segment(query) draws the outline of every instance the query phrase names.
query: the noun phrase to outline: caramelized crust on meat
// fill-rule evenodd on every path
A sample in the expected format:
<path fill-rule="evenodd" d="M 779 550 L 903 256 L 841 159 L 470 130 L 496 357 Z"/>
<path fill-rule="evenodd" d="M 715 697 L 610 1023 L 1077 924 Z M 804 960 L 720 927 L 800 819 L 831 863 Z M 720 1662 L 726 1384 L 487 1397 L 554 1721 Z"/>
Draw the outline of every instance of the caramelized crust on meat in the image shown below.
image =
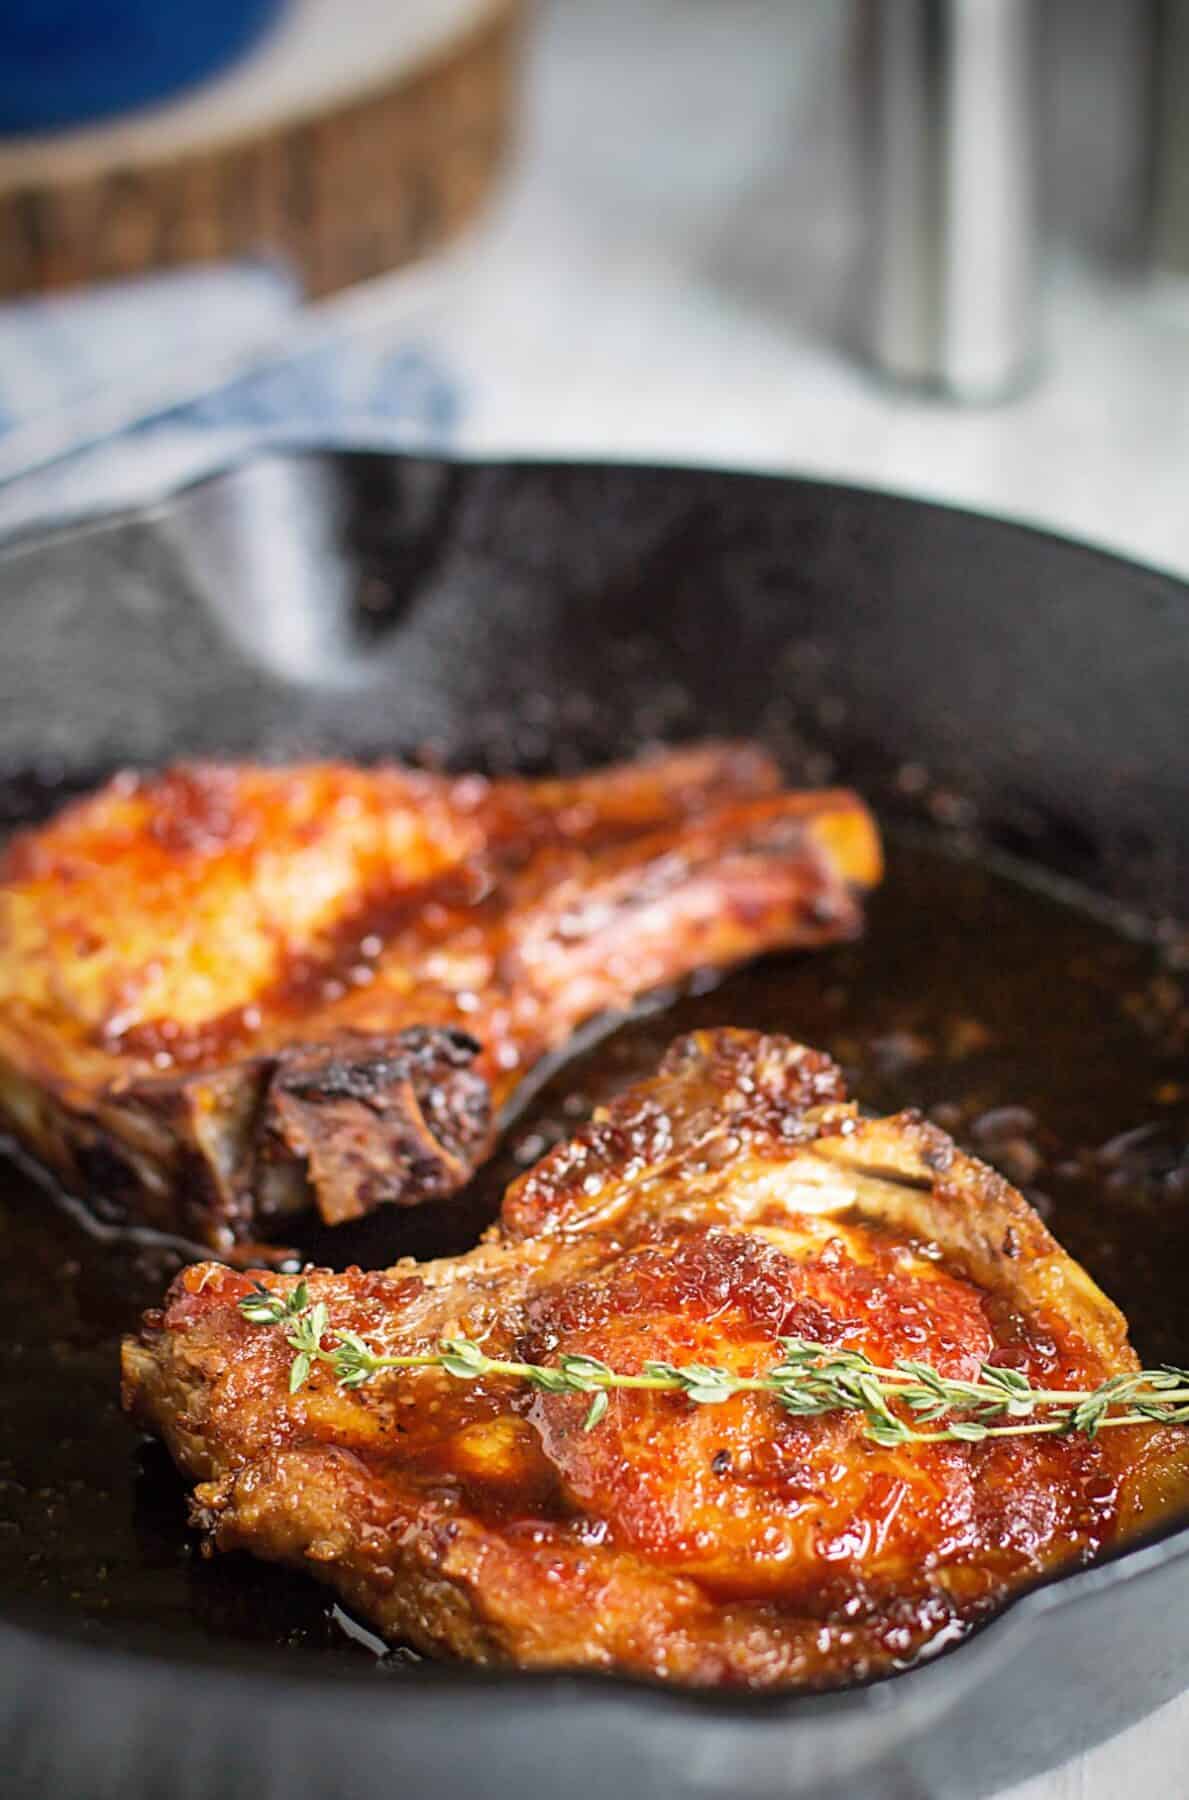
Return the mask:
<path fill-rule="evenodd" d="M 73 1186 L 96 1186 L 135 1217 L 225 1250 L 312 1203 L 331 1224 L 389 1202 L 412 1204 L 457 1190 L 490 1149 L 497 1110 L 530 1068 L 585 1020 L 703 967 L 724 967 L 777 946 L 824 944 L 860 929 L 857 892 L 880 878 L 880 850 L 872 819 L 852 794 L 783 792 L 771 760 L 749 746 L 707 745 L 567 780 L 490 782 L 393 768 L 192 766 L 151 777 L 126 776 L 12 842 L 0 860 L 0 1123 Z"/>
<path fill-rule="evenodd" d="M 312 1571 L 388 1637 L 484 1663 L 617 1669 L 707 1685 L 830 1684 L 892 1669 L 960 1636 L 1022 1584 L 1081 1561 L 1184 1503 L 1189 1465 L 1184 1436 L 1172 1429 L 1120 1428 L 1100 1435 L 877 1447 L 852 1414 L 796 1420 L 765 1394 L 696 1407 L 682 1396 L 613 1391 L 603 1422 L 584 1432 L 585 1400 L 491 1378 L 465 1383 L 437 1370 L 385 1375 L 350 1393 L 322 1366 L 298 1395 L 288 1394 L 289 1352 L 278 1329 L 247 1324 L 237 1308 L 250 1279 L 210 1263 L 185 1271 L 124 1352 L 124 1405 L 165 1442 L 194 1489 L 193 1518 L 214 1548 L 242 1549 Z M 630 1373 L 650 1360 L 710 1363 L 753 1374 L 772 1364 L 779 1334 L 860 1349 L 882 1364 L 911 1355 L 954 1377 L 973 1377 L 984 1359 L 1019 1368 L 1046 1386 L 1088 1386 L 1136 1366 L 1121 1315 L 1004 1181 L 914 1115 L 862 1120 L 829 1059 L 784 1039 L 724 1030 L 678 1040 L 653 1079 L 632 1089 L 508 1190 L 500 1223 L 470 1255 L 380 1273 L 308 1274 L 331 1319 L 390 1355 L 432 1352 L 443 1336 L 470 1335 L 494 1358 L 544 1362 L 582 1351 Z"/>

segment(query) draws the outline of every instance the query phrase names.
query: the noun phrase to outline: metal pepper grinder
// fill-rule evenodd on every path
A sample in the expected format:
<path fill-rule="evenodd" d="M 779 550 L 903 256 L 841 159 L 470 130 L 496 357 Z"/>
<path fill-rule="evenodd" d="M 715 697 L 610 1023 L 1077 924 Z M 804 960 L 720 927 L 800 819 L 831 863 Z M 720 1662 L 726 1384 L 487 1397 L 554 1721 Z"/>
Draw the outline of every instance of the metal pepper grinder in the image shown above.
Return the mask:
<path fill-rule="evenodd" d="M 874 363 L 893 378 L 932 387 L 964 401 L 994 401 L 1023 386 L 1037 362 L 1038 133 L 1034 99 L 1036 23 L 1033 0 L 864 0 L 862 55 L 870 212 L 865 338 Z"/>

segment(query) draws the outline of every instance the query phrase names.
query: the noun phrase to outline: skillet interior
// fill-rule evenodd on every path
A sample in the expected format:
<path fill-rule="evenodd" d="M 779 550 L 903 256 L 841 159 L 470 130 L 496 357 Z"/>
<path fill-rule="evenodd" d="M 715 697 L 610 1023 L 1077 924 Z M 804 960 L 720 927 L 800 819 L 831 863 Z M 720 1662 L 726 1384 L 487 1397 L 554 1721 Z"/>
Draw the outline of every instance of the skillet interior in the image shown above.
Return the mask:
<path fill-rule="evenodd" d="M 1189 819 L 1181 802 L 1189 753 L 1180 721 L 1189 655 L 1183 593 L 1173 582 L 1052 539 L 933 508 L 824 486 L 682 472 L 564 468 L 470 469 L 368 456 L 294 457 L 245 466 L 155 513 L 15 548 L 0 563 L 0 760 L 12 819 L 119 762 L 206 752 L 397 751 L 527 770 L 592 761 L 658 738 L 724 732 L 762 736 L 798 778 L 856 783 L 903 832 L 865 944 L 821 957 L 775 961 L 624 1029 L 558 1073 L 517 1124 L 506 1154 L 457 1205 L 300 1245 L 335 1263 L 461 1249 L 486 1218 L 517 1156 L 655 1058 L 656 1046 L 688 1023 L 778 1024 L 840 1053 L 865 1101 L 951 1107 L 951 1125 L 1051 1206 L 1056 1230 L 1130 1313 L 1141 1355 L 1189 1360 L 1189 1322 L 1177 1277 L 1189 1234 L 1184 998 L 1176 925 L 1189 909 Z M 285 1666 L 376 1680 L 376 1666 L 341 1633 L 316 1589 L 247 1562 L 198 1563 L 183 1529 L 180 1486 L 158 1456 L 141 1453 L 110 1404 L 112 1339 L 163 1281 L 162 1252 L 97 1247 L 12 1174 L 4 1183 L 6 1355 L 0 1365 L 0 1589 L 14 1610 L 98 1641 L 190 1655 L 207 1642 L 281 1648 Z M 1085 887 L 1110 914 L 1098 920 L 986 869 L 986 854 L 1007 850 Z M 1124 935 L 1143 929 L 1163 937 L 1163 950 Z M 892 1692 L 925 1691 L 927 1671 Z"/>

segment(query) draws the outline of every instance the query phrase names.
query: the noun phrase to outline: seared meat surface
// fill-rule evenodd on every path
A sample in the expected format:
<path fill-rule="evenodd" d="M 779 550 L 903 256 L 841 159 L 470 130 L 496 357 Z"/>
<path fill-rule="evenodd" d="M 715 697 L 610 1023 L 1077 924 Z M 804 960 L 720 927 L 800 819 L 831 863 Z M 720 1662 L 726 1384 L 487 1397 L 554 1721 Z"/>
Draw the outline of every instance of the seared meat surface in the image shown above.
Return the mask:
<path fill-rule="evenodd" d="M 439 1369 L 384 1374 L 350 1392 L 322 1365 L 294 1395 L 283 1330 L 242 1317 L 249 1276 L 212 1264 L 187 1269 L 124 1352 L 124 1404 L 165 1442 L 194 1489 L 193 1518 L 214 1548 L 243 1549 L 313 1572 L 389 1638 L 482 1662 L 629 1671 L 705 1685 L 829 1684 L 887 1670 L 962 1634 L 1019 1585 L 1092 1555 L 1165 1512 L 1185 1495 L 1185 1435 L 1168 1428 L 879 1447 L 852 1413 L 797 1419 L 762 1392 L 697 1406 L 683 1395 L 614 1390 L 601 1423 L 584 1431 L 585 1396 L 537 1391 L 505 1376 L 464 1382 Z M 310 1296 L 327 1304 L 329 1329 L 351 1329 L 384 1355 L 433 1353 L 442 1337 L 469 1336 L 493 1358 L 542 1363 L 584 1352 L 627 1374 L 654 1360 L 758 1373 L 776 1362 L 778 1334 L 860 1350 L 882 1365 L 904 1356 L 931 1362 L 947 1378 L 973 1378 L 984 1360 L 1016 1367 L 1045 1387 L 1087 1387 L 1136 1366 L 1123 1318 L 1011 1187 L 913 1114 L 863 1120 L 828 1058 L 784 1039 L 722 1029 L 677 1041 L 654 1078 L 630 1090 L 509 1188 L 499 1223 L 469 1255 L 381 1272 L 309 1273 Z M 296 1278 L 268 1275 L 270 1289 L 290 1294 Z"/>
<path fill-rule="evenodd" d="M 333 1224 L 386 1203 L 411 1204 L 455 1192 L 491 1148 L 498 1110 L 530 1069 L 586 1020 L 704 967 L 722 968 L 777 946 L 825 944 L 860 928 L 859 891 L 879 879 L 880 851 L 872 819 L 852 794 L 784 792 L 770 759 L 748 746 L 706 745 L 566 780 L 486 782 L 393 768 L 188 766 L 150 777 L 126 776 L 11 842 L 0 861 L 0 1124 L 74 1188 L 97 1189 L 134 1218 L 226 1250 L 312 1204 Z"/>

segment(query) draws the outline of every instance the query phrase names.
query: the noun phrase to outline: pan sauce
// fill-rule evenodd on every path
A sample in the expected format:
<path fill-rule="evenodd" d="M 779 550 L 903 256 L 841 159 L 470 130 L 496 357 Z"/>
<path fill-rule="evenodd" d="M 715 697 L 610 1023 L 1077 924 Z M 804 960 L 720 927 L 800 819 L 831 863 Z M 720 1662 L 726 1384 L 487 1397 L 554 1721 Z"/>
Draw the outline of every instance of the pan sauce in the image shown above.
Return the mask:
<path fill-rule="evenodd" d="M 844 1065 L 853 1090 L 874 1110 L 917 1104 L 1028 1193 L 1062 1241 L 1125 1310 L 1142 1360 L 1189 1360 L 1189 1316 L 1180 1275 L 1189 1243 L 1189 1014 L 1184 981 L 1148 946 L 1018 880 L 928 847 L 892 842 L 886 886 L 870 901 L 868 934 L 860 943 L 810 955 L 775 958 L 629 1021 L 561 1066 L 515 1118 L 502 1151 L 458 1201 L 412 1213 L 384 1212 L 353 1227 L 294 1234 L 300 1254 L 331 1265 L 383 1265 L 403 1254 L 448 1254 L 467 1248 L 494 1213 L 505 1182 L 617 1087 L 648 1071 L 677 1032 L 718 1023 L 783 1030 L 832 1052 Z M 0 1591 L 23 1609 L 63 1615 L 77 1634 L 117 1642 L 253 1641 L 290 1647 L 322 1668 L 366 1671 L 372 1666 L 343 1632 L 324 1593 L 300 1578 L 239 1557 L 202 1560 L 185 1525 L 182 1486 L 161 1450 L 143 1446 L 117 1409 L 115 1378 L 117 1339 L 160 1294 L 179 1257 L 167 1245 L 98 1240 L 16 1169 L 0 1164 L 0 1304 L 5 1322 L 0 1370 Z"/>

